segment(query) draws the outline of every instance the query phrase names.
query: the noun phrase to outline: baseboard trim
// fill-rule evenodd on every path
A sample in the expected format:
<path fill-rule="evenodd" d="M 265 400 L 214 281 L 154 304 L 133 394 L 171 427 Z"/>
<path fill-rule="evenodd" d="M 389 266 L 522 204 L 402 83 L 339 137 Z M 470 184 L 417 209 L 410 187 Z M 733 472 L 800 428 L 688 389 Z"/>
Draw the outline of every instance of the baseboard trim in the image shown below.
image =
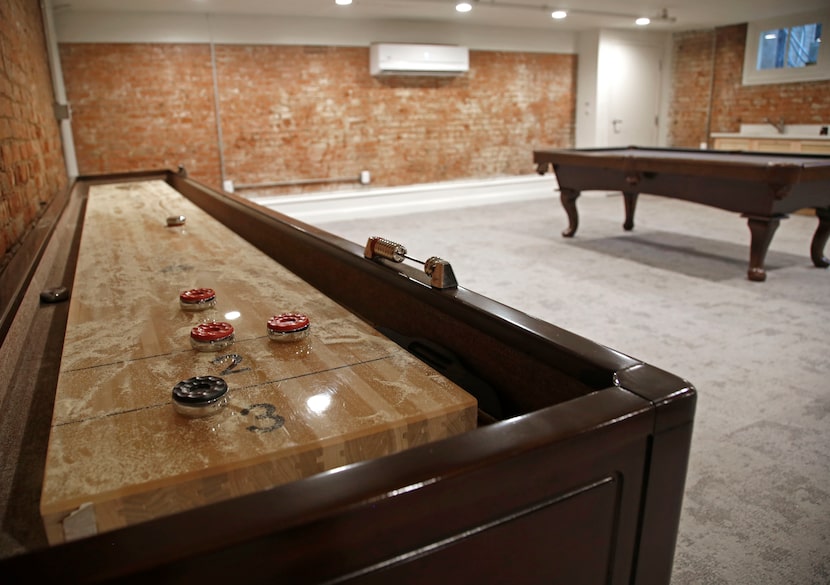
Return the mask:
<path fill-rule="evenodd" d="M 355 190 L 315 194 L 257 197 L 249 198 L 254 202 L 289 216 L 311 224 L 350 219 L 387 216 L 537 199 L 551 198 L 557 186 L 553 175 L 522 175 L 481 180 L 470 180 L 423 184 L 399 187 L 381 188 L 368 187 Z"/>

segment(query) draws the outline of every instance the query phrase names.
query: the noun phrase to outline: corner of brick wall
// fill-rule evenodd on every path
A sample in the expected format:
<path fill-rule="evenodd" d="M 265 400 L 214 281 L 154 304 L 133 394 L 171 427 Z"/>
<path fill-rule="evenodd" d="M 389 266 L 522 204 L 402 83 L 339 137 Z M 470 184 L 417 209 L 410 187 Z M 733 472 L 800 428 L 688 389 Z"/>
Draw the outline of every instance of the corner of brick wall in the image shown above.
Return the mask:
<path fill-rule="evenodd" d="M 830 118 L 830 81 L 787 83 L 743 86 L 742 78 L 747 29 L 746 23 L 713 29 L 675 34 L 673 38 L 674 62 L 670 108 L 669 146 L 697 148 L 701 142 L 709 142 L 709 133 L 738 132 L 741 124 L 763 124 L 767 118 L 782 119 L 788 124 L 825 124 Z"/>
<path fill-rule="evenodd" d="M 709 111 L 709 101 L 713 76 L 713 54 L 715 34 L 713 30 L 702 30 L 675 34 L 673 38 L 673 70 L 671 86 L 669 142 L 669 146 L 687 148 L 698 148 L 701 142 L 707 142 L 707 130 Z"/>
<path fill-rule="evenodd" d="M 31 0 L 3 0 L 0 4 L 0 272 L 7 263 L 26 234 L 35 224 L 45 208 L 67 185 L 59 128 L 53 109 L 53 95 L 40 8 L 38 2 Z"/>
<path fill-rule="evenodd" d="M 737 25 L 718 29 L 717 50 L 718 73 L 713 97 L 712 132 L 737 132 L 742 124 L 763 124 L 767 118 L 778 120 L 782 119 L 788 124 L 815 124 L 826 123 L 830 117 L 830 81 L 768 84 L 747 86 L 742 86 L 742 71 L 747 31 L 747 25 Z"/>

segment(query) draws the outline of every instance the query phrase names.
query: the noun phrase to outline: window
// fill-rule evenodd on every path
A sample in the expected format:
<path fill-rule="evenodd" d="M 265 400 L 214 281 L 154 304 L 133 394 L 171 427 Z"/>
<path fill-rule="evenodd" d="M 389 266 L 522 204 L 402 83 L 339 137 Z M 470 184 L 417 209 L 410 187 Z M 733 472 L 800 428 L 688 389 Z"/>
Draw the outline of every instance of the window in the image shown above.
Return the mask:
<path fill-rule="evenodd" d="M 782 28 L 762 31 L 758 42 L 757 65 L 757 70 L 774 69 L 788 67 L 803 67 L 817 64 L 818 52 L 821 42 L 821 34 L 822 26 L 819 22 L 810 24 L 795 26 L 788 29 Z"/>
<path fill-rule="evenodd" d="M 787 17 L 749 24 L 744 65 L 743 84 L 781 83 L 830 79 L 830 58 L 827 47 L 822 45 L 822 33 L 823 23 L 830 23 L 830 14 L 821 13 Z"/>

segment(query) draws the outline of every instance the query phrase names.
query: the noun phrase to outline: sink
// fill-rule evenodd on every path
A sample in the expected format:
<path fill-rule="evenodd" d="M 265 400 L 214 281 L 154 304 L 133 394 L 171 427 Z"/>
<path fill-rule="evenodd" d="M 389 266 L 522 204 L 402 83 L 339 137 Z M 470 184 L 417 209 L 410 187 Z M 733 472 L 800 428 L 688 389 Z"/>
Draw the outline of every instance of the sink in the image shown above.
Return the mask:
<path fill-rule="evenodd" d="M 830 138 L 826 135 L 821 134 L 822 128 L 828 129 L 830 124 L 795 124 L 789 125 L 785 124 L 780 132 L 770 123 L 763 124 L 741 124 L 738 136 L 772 138 L 790 138 L 794 139 L 813 138 Z"/>

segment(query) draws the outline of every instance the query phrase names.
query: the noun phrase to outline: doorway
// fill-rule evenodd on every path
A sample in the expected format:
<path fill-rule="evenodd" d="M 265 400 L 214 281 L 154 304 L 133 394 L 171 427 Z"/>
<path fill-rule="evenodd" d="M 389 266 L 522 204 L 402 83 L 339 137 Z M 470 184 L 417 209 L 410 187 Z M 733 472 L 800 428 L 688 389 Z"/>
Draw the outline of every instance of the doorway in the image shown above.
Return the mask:
<path fill-rule="evenodd" d="M 604 48 L 602 85 L 606 88 L 607 110 L 606 143 L 608 147 L 633 146 L 658 146 L 659 115 L 661 95 L 662 61 L 661 50 L 655 46 L 636 44 L 615 43 Z"/>

